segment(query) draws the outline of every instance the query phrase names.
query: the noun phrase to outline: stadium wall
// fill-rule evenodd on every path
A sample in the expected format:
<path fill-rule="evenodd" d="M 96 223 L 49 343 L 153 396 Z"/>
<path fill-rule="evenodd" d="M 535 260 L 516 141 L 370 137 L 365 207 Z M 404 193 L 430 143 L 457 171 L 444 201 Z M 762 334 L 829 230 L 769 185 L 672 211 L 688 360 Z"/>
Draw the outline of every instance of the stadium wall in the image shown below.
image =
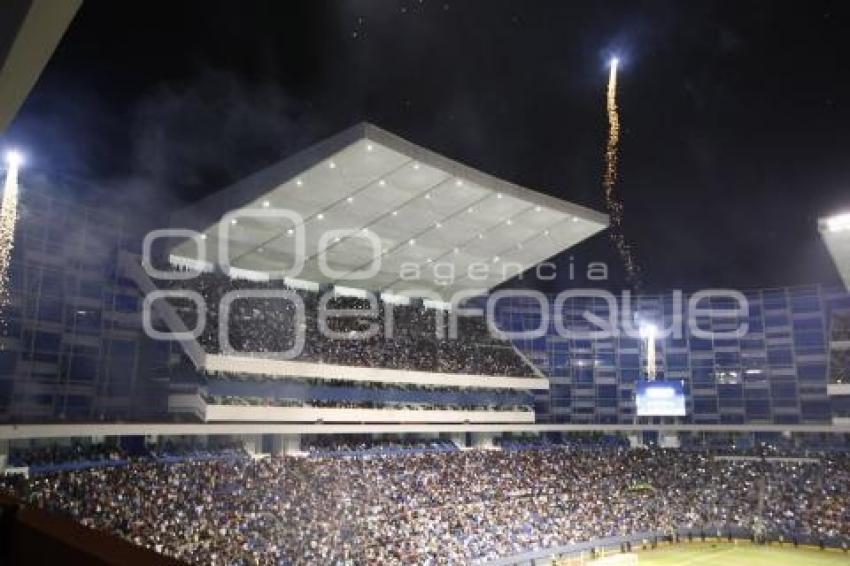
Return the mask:
<path fill-rule="evenodd" d="M 843 290 L 812 286 L 744 291 L 748 313 L 736 320 L 701 320 L 701 327 L 721 332 L 745 323 L 749 329 L 741 338 L 707 340 L 693 336 L 688 324 L 687 293 L 683 298 L 683 336 L 655 339 L 657 378 L 683 381 L 687 400 L 687 416 L 683 421 L 698 424 L 744 424 L 767 423 L 784 424 L 829 423 L 835 415 L 836 397 L 845 393 L 850 382 L 850 355 L 842 355 L 850 335 L 850 294 Z M 596 296 L 568 298 L 562 312 L 554 312 L 554 296 L 549 300 L 549 327 L 544 337 L 513 341 L 550 380 L 549 390 L 537 392 L 535 411 L 541 423 L 620 423 L 643 422 L 635 415 L 634 392 L 636 382 L 647 377 L 647 352 L 642 340 L 623 335 L 601 338 L 578 338 L 560 335 L 555 322 L 582 333 L 594 329 L 583 316 L 586 311 L 608 320 L 610 313 L 608 302 Z M 521 297 L 501 300 L 496 311 L 500 328 L 511 333 L 538 327 L 541 317 L 537 304 Z M 667 328 L 674 324 L 674 302 L 671 294 L 629 297 L 631 307 L 639 319 L 652 321 L 658 328 Z M 619 308 L 627 299 L 611 295 Z M 656 419 L 658 423 L 672 420 Z"/>

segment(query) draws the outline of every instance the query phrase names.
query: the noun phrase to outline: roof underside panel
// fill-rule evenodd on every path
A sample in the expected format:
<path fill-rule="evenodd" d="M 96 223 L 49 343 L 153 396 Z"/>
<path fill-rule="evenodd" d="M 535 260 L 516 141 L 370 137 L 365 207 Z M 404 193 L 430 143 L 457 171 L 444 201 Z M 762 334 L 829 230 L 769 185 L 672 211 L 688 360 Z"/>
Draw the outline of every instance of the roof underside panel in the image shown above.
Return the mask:
<path fill-rule="evenodd" d="M 502 181 L 418 147 L 370 125 L 360 125 L 175 214 L 172 227 L 194 229 L 204 234 L 205 262 L 267 273 L 272 277 L 286 277 L 386 292 L 415 292 L 419 297 L 439 295 L 446 300 L 457 291 L 486 290 L 607 227 L 606 215 Z M 192 258 L 198 257 L 197 242 L 186 240 L 171 250 L 174 255 Z"/>

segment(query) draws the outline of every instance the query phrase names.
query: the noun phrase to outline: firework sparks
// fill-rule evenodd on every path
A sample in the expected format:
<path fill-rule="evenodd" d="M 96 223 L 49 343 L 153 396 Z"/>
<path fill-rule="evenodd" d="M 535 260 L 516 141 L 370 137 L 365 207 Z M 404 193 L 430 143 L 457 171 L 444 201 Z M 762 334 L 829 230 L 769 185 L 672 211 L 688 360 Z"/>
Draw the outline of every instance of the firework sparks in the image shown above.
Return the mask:
<path fill-rule="evenodd" d="M 9 301 L 9 269 L 14 242 L 14 236 L 17 214 L 18 186 L 18 174 L 22 156 L 16 152 L 9 152 L 6 157 L 8 167 L 6 175 L 2 200 L 0 207 L 0 307 L 6 306 Z"/>
<path fill-rule="evenodd" d="M 627 276 L 629 281 L 634 284 L 638 283 L 639 268 L 635 259 L 631 246 L 626 240 L 622 230 L 623 205 L 617 196 L 615 189 L 618 178 L 619 145 L 620 137 L 620 124 L 619 111 L 617 105 L 617 74 L 619 62 L 616 57 L 611 60 L 607 94 L 607 111 L 609 126 L 609 133 L 605 156 L 605 168 L 603 182 L 606 206 L 610 219 L 611 228 L 609 234 L 622 259 Z"/>

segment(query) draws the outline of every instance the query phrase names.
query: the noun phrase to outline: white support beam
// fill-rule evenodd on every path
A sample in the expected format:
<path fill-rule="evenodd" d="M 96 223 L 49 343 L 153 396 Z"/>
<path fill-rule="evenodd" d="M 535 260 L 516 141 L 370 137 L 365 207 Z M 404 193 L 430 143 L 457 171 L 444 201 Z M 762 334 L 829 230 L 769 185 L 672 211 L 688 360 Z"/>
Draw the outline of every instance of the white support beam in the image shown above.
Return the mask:
<path fill-rule="evenodd" d="M 0 7 L 0 81 L 0 132 L 4 131 L 12 121 L 38 79 L 81 4 L 83 0 L 5 0 Z"/>
<path fill-rule="evenodd" d="M 95 435 L 104 436 L 162 435 L 169 436 L 268 434 L 370 434 L 381 433 L 402 434 L 488 432 L 499 433 L 586 432 L 619 433 L 638 433 L 643 431 L 726 433 L 768 432 L 794 434 L 850 434 L 850 422 L 838 424 L 796 425 L 756 424 L 750 425 L 705 425 L 683 424 L 662 425 L 596 424 L 431 424 L 424 423 L 410 424 L 332 424 L 218 423 L 148 423 L 46 424 L 6 425 L 0 426 L 0 439 L 76 438 Z"/>
<path fill-rule="evenodd" d="M 353 408 L 282 407 L 268 406 L 217 405 L 205 405 L 205 421 L 210 422 L 254 422 L 277 423 L 317 422 L 330 423 L 434 423 L 500 423 L 521 424 L 534 422 L 534 412 L 530 411 L 447 410 L 421 410 L 382 408 L 377 409 Z"/>
<path fill-rule="evenodd" d="M 827 392 L 828 396 L 839 396 L 850 395 L 850 383 L 831 383 L 827 385 Z"/>

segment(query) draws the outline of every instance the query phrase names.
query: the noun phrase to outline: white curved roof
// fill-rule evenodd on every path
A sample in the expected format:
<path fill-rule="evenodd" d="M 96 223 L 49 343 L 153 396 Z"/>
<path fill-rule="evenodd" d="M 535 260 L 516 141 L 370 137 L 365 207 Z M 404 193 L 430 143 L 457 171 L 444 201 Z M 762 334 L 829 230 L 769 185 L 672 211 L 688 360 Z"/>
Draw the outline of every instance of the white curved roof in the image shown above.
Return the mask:
<path fill-rule="evenodd" d="M 359 124 L 176 213 L 171 221 L 174 228 L 190 228 L 204 233 L 205 261 L 271 275 L 377 291 L 449 298 L 456 290 L 486 290 L 607 227 L 607 215 L 503 181 L 417 146 L 370 124 Z M 188 240 L 174 248 L 173 255 L 196 258 L 196 243 Z M 327 232 L 342 229 L 351 231 L 340 235 Z M 367 239 L 366 232 L 374 234 L 375 240 Z M 226 254 L 220 254 L 223 243 L 227 246 Z"/>

